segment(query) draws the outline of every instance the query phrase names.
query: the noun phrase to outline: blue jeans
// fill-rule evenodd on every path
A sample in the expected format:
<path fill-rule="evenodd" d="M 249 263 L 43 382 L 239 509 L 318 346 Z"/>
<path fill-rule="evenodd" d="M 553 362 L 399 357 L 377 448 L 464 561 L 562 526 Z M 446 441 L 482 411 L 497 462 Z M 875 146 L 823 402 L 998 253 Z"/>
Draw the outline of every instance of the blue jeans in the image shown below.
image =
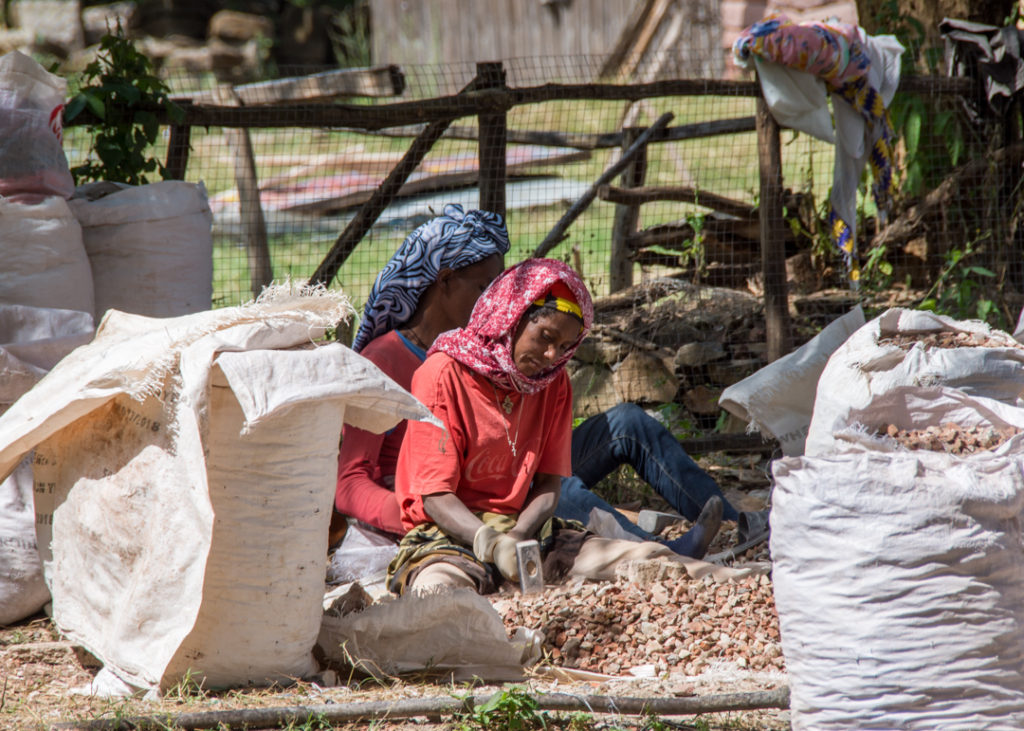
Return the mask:
<path fill-rule="evenodd" d="M 627 464 L 679 513 L 691 521 L 695 519 L 708 499 L 716 495 L 723 499 L 723 520 L 737 520 L 738 512 L 725 499 L 717 483 L 691 459 L 675 437 L 659 422 L 634 403 L 623 403 L 585 421 L 572 433 L 572 477 L 562 479 L 560 499 L 555 516 L 587 522 L 591 510 L 596 507 L 611 513 L 626 531 L 644 539 L 652 538 L 590 489 L 621 465 Z"/>

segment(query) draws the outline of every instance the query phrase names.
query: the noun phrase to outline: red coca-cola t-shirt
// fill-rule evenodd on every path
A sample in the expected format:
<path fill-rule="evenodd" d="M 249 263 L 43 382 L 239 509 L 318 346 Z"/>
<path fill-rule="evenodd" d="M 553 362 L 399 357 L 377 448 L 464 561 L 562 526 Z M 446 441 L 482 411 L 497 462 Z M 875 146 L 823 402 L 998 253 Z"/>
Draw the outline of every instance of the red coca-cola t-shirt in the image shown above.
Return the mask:
<path fill-rule="evenodd" d="M 507 514 L 520 513 L 536 473 L 571 475 L 571 387 L 564 369 L 547 388 L 532 395 L 496 388 L 489 379 L 472 371 L 444 353 L 435 353 L 415 372 L 411 392 L 445 424 L 447 431 L 423 422 L 409 421 L 398 459 L 395 487 L 405 529 L 433 521 L 423 510 L 423 496 L 454 492 L 472 512 L 486 511 Z M 509 414 L 502 407 L 507 396 L 512 406 Z"/>

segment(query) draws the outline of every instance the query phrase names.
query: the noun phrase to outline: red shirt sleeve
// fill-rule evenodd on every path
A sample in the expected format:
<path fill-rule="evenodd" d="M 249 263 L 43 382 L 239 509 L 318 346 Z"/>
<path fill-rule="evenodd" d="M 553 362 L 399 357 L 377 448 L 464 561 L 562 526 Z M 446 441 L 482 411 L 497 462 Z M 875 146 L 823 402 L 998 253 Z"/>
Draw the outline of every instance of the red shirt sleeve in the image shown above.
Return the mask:
<path fill-rule="evenodd" d="M 338 512 L 358 519 L 378 529 L 389 533 L 401 535 L 405 533 L 402 525 L 398 503 L 394 492 L 385 482 L 393 482 L 393 476 L 386 478 L 381 474 L 379 462 L 381 447 L 385 439 L 385 434 L 377 434 L 353 427 L 346 426 L 343 431 L 343 438 L 339 458 L 335 502 L 335 507 Z"/>
<path fill-rule="evenodd" d="M 377 434 L 350 426 L 344 426 L 339 458 L 335 502 L 335 507 L 338 512 L 355 518 L 382 531 L 398 535 L 404 535 L 398 502 L 393 491 L 395 467 L 399 450 L 406 428 L 404 421 L 385 434 Z M 415 369 L 419 367 L 421 360 L 404 343 L 393 330 L 370 342 L 361 353 L 403 388 L 409 389 Z"/>

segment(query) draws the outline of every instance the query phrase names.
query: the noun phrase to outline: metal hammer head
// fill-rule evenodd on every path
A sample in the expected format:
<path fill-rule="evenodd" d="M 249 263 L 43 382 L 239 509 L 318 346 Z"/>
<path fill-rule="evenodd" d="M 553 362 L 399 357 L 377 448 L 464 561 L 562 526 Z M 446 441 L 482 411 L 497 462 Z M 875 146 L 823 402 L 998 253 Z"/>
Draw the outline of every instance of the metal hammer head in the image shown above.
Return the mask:
<path fill-rule="evenodd" d="M 539 545 L 536 540 L 524 540 L 516 543 L 516 553 L 522 594 L 529 594 L 543 591 L 544 581 Z"/>

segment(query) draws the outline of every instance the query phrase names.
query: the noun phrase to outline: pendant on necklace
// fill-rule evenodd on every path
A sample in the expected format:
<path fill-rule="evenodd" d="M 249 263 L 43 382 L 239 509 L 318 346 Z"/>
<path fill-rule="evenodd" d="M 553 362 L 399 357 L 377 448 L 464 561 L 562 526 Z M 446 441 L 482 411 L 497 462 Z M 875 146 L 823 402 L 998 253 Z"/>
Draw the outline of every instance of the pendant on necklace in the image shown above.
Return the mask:
<path fill-rule="evenodd" d="M 506 414 L 511 414 L 514 406 L 509 394 L 506 394 L 505 398 L 502 403 L 502 408 Z"/>

